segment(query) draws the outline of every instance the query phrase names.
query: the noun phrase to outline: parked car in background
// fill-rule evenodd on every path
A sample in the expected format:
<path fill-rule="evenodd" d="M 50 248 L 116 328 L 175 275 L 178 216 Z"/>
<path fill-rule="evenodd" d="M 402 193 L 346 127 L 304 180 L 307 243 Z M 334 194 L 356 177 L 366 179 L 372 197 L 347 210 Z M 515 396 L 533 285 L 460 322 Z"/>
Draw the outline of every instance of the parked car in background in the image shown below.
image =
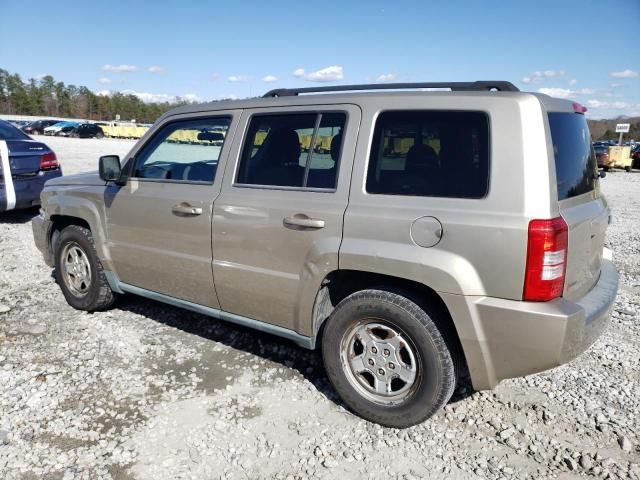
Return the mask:
<path fill-rule="evenodd" d="M 68 127 L 74 128 L 77 124 L 76 122 L 62 121 L 58 122 L 45 128 L 44 129 L 44 135 L 51 136 L 57 135 L 59 132 Z"/>
<path fill-rule="evenodd" d="M 23 120 L 8 120 L 9 122 L 18 128 L 21 129 L 32 122 L 29 121 Z"/>
<path fill-rule="evenodd" d="M 595 155 L 596 155 L 597 163 L 598 168 L 602 168 L 608 171 L 609 167 L 609 161 L 608 146 L 600 145 L 594 147 Z"/>
<path fill-rule="evenodd" d="M 47 119 L 45 120 L 40 120 L 32 122 L 22 128 L 22 131 L 26 133 L 31 135 L 36 134 L 44 134 L 44 129 L 53 125 L 60 122 L 60 120 L 53 120 Z"/>
<path fill-rule="evenodd" d="M 632 168 L 636 169 L 640 169 L 640 144 L 636 144 L 631 153 L 632 161 Z"/>
<path fill-rule="evenodd" d="M 70 136 L 74 137 L 83 138 L 104 138 L 104 132 L 101 127 L 97 124 L 93 123 L 83 123 L 76 126 L 72 131 Z"/>
<path fill-rule="evenodd" d="M 8 167 L 10 171 L 7 171 L 5 162 L 0 162 L 0 212 L 16 208 L 27 208 L 40 204 L 40 194 L 46 181 L 62 175 L 62 171 L 55 154 L 46 144 L 35 141 L 22 131 L 8 122 L 0 120 L 0 140 L 5 141 L 8 149 Z"/>
<path fill-rule="evenodd" d="M 74 130 L 77 128 L 78 124 L 77 122 L 69 122 L 54 134 L 57 136 L 62 136 L 64 137 L 71 136 Z"/>

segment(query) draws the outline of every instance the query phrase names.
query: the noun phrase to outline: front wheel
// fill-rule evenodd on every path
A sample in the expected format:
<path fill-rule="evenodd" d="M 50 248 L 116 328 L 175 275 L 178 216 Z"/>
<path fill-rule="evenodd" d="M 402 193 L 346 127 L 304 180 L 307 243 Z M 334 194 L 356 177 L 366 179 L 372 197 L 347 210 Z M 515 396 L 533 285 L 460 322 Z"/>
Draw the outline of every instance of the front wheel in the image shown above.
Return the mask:
<path fill-rule="evenodd" d="M 56 279 L 69 305 L 80 310 L 93 311 L 107 309 L 112 306 L 116 298 L 108 283 L 101 263 L 96 253 L 91 231 L 78 225 L 71 225 L 63 229 L 55 241 L 55 271 Z"/>
<path fill-rule="evenodd" d="M 632 167 L 631 166 L 628 166 L 624 167 L 624 168 L 627 173 L 630 173 L 632 171 Z"/>
<path fill-rule="evenodd" d="M 390 427 L 405 428 L 422 422 L 434 414 L 448 402 L 456 386 L 456 375 L 453 356 L 435 322 L 427 312 L 407 297 L 388 291 L 371 289 L 354 293 L 340 303 L 327 321 L 322 340 L 324 366 L 330 380 L 343 401 L 358 415 L 368 420 Z"/>

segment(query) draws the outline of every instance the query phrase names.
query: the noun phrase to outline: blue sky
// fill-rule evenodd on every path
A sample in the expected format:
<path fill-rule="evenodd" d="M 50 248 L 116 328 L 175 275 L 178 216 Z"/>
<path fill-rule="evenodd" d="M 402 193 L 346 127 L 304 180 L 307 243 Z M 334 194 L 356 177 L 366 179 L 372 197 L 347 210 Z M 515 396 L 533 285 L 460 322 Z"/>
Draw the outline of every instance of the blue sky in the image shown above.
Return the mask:
<path fill-rule="evenodd" d="M 95 91 L 131 91 L 148 101 L 182 97 L 199 100 L 260 95 L 271 88 L 382 81 L 461 81 L 483 79 L 511 80 L 522 90 L 541 91 L 587 104 L 592 117 L 640 114 L 640 0 L 471 1 L 335 1 L 312 2 L 271 0 L 267 2 L 149 1 L 34 1 L 0 0 L 0 67 L 28 78 L 49 74 L 66 83 L 87 86 Z"/>

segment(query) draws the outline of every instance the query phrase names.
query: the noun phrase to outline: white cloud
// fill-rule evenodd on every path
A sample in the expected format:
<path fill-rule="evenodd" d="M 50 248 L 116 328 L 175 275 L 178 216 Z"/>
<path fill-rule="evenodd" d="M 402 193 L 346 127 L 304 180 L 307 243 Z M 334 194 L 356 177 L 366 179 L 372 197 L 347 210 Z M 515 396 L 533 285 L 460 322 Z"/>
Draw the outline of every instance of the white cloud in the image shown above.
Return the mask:
<path fill-rule="evenodd" d="M 101 77 L 96 81 L 101 84 L 107 84 L 111 83 L 111 79 L 110 79 L 106 77 Z"/>
<path fill-rule="evenodd" d="M 145 92 L 140 92 L 133 90 L 123 90 L 119 92 L 125 95 L 133 95 L 137 97 L 145 103 L 164 103 L 162 102 L 174 103 L 180 100 L 184 100 L 190 102 L 194 102 L 203 101 L 196 94 L 188 93 L 181 96 L 170 95 L 162 93 L 160 94 Z M 110 96 L 118 92 L 113 92 L 109 90 L 103 90 L 96 92 L 97 95 L 104 96 Z"/>
<path fill-rule="evenodd" d="M 611 72 L 609 75 L 614 78 L 634 78 L 639 76 L 638 72 L 629 69 L 625 69 L 625 70 L 617 72 Z"/>
<path fill-rule="evenodd" d="M 42 73 L 39 74 L 35 76 L 37 77 L 34 77 L 38 80 L 42 80 L 44 77 L 49 76 L 50 76 L 50 74 Z"/>
<path fill-rule="evenodd" d="M 610 86 L 612 88 L 616 88 L 621 86 L 621 83 L 611 83 Z"/>
<path fill-rule="evenodd" d="M 538 92 L 554 97 L 559 98 L 568 98 L 574 94 L 573 90 L 567 89 L 554 87 L 548 88 L 538 88 Z"/>
<path fill-rule="evenodd" d="M 293 73 L 294 76 L 308 81 L 319 82 L 330 82 L 343 79 L 343 66 L 332 65 L 313 72 L 307 72 L 302 68 L 296 69 Z"/>
<path fill-rule="evenodd" d="M 123 64 L 119 65 L 115 65 L 105 64 L 101 70 L 116 73 L 127 73 L 134 72 L 138 70 L 138 66 Z"/>
<path fill-rule="evenodd" d="M 623 109 L 627 109 L 632 107 L 632 105 L 626 102 L 618 101 L 614 102 L 610 102 L 602 101 L 595 99 L 587 100 L 586 104 L 591 108 L 598 109 L 596 108 L 612 109 L 616 109 L 618 110 Z"/>
<path fill-rule="evenodd" d="M 249 77 L 244 75 L 233 75 L 228 77 L 228 81 L 234 83 L 238 83 L 247 82 L 249 79 Z"/>
<path fill-rule="evenodd" d="M 624 95 L 620 93 L 605 92 L 604 95 L 609 98 L 619 98 L 624 97 Z"/>
<path fill-rule="evenodd" d="M 153 65 L 155 66 L 151 66 L 148 68 L 148 72 L 155 74 L 165 73 L 165 68 L 160 66 L 157 66 Z"/>
<path fill-rule="evenodd" d="M 535 71 L 531 74 L 523 77 L 521 80 L 522 83 L 529 84 L 538 84 L 543 83 L 544 80 L 550 78 L 561 77 L 565 75 L 565 70 L 545 70 L 543 71 Z"/>
<path fill-rule="evenodd" d="M 393 73 L 388 73 L 390 74 L 382 74 L 377 77 L 376 81 L 379 82 L 383 83 L 388 82 L 392 82 L 397 79 L 397 75 Z"/>
<path fill-rule="evenodd" d="M 263 79 L 264 82 L 269 83 L 275 82 L 279 79 L 276 76 L 272 75 L 266 75 Z"/>
<path fill-rule="evenodd" d="M 213 73 L 215 74 L 212 74 L 211 79 L 215 81 L 217 81 L 220 77 L 221 76 L 217 73 Z"/>
<path fill-rule="evenodd" d="M 568 80 L 570 81 L 568 82 L 570 86 L 576 85 L 577 84 L 577 80 L 575 79 L 570 79 L 572 80 Z"/>
<path fill-rule="evenodd" d="M 582 95 L 591 95 L 595 93 L 595 90 L 590 88 L 585 88 L 574 90 L 556 87 L 542 87 L 538 89 L 538 92 L 554 97 L 564 99 Z"/>

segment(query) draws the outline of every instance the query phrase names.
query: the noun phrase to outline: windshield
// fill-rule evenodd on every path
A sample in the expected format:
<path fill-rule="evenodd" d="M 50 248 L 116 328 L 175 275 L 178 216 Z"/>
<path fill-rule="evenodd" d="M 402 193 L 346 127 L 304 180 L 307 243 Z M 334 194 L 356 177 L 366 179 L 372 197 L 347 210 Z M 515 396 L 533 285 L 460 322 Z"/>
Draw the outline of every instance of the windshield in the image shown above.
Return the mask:
<path fill-rule="evenodd" d="M 29 139 L 29 137 L 17 128 L 12 125 L 8 122 L 0 121 L 0 140 L 22 140 Z"/>
<path fill-rule="evenodd" d="M 580 195 L 594 190 L 597 171 L 597 164 L 586 119 L 584 115 L 573 113 L 548 113 L 554 152 L 556 169 L 558 200 L 562 200 Z"/>

